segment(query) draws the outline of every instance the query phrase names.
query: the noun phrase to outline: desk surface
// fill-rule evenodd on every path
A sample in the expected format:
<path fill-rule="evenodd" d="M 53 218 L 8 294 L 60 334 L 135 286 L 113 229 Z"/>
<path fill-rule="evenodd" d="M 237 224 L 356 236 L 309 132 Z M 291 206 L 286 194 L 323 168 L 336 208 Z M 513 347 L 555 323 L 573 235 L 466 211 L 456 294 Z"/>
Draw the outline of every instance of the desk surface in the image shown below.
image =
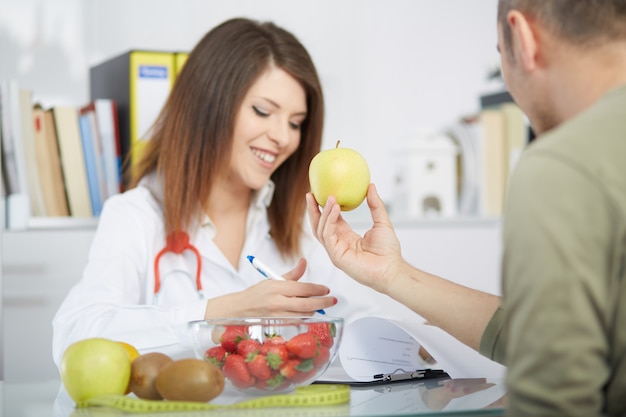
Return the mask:
<path fill-rule="evenodd" d="M 0 381 L 2 392 L 0 399 L 4 416 L 11 417 L 115 417 L 131 415 L 145 417 L 153 416 L 164 417 L 205 417 L 213 416 L 288 417 L 391 416 L 426 416 L 430 415 L 479 416 L 500 416 L 504 414 L 505 393 L 502 381 L 485 379 L 451 379 L 416 383 L 396 383 L 391 385 L 351 388 L 350 404 L 336 406 L 268 409 L 170 412 L 131 414 L 126 414 L 118 410 L 99 408 L 75 409 L 74 404 L 65 391 L 58 380 L 39 382 L 14 382 Z M 232 392 L 225 391 L 222 395 L 238 395 Z"/>

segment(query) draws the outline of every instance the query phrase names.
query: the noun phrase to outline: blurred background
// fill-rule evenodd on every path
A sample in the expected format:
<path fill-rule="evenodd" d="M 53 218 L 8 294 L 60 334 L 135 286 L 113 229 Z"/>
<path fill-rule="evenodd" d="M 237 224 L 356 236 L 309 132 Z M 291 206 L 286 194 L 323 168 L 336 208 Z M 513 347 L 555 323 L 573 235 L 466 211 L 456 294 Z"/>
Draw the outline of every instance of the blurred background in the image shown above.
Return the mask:
<path fill-rule="evenodd" d="M 496 0 L 319 0 L 313 1 L 267 0 L 263 1 L 249 0 L 217 1 L 213 0 L 0 0 L 0 78 L 16 78 L 21 86 L 32 89 L 36 100 L 47 106 L 58 104 L 83 105 L 89 101 L 89 67 L 132 49 L 189 51 L 210 28 L 231 17 L 240 16 L 273 21 L 294 33 L 308 49 L 316 64 L 324 89 L 327 105 L 324 147 L 331 147 L 340 138 L 344 146 L 358 149 L 370 163 L 373 181 L 378 185 L 383 198 L 391 194 L 393 151 L 403 140 L 419 131 L 440 129 L 462 116 L 476 112 L 479 107 L 479 96 L 487 87 L 487 73 L 500 65 L 496 47 Z"/>

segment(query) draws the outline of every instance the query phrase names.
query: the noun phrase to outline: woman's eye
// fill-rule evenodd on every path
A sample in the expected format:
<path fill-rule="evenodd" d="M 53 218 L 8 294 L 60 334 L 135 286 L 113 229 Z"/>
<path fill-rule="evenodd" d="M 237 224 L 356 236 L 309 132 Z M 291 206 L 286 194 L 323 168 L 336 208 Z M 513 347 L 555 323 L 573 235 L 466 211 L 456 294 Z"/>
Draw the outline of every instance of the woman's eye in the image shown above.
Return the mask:
<path fill-rule="evenodd" d="M 255 106 L 252 106 L 253 109 L 256 114 L 261 117 L 265 117 L 269 116 L 269 113 L 266 112 Z"/>
<path fill-rule="evenodd" d="M 301 126 L 301 124 L 300 123 L 290 122 L 289 121 L 289 125 L 291 129 L 296 130 L 300 130 Z"/>

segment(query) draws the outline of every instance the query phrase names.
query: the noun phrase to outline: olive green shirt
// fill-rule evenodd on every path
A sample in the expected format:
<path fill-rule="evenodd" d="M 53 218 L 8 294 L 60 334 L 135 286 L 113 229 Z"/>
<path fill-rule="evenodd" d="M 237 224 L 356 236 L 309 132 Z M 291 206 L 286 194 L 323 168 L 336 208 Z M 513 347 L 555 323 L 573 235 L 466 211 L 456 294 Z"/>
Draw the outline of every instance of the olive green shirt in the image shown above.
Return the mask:
<path fill-rule="evenodd" d="M 517 165 L 509 187 L 503 221 L 503 305 L 492 318 L 482 338 L 480 352 L 508 366 L 506 379 L 510 405 L 507 416 L 626 416 L 626 85 L 609 92 L 593 106 L 566 123 L 540 137 L 529 146 Z"/>

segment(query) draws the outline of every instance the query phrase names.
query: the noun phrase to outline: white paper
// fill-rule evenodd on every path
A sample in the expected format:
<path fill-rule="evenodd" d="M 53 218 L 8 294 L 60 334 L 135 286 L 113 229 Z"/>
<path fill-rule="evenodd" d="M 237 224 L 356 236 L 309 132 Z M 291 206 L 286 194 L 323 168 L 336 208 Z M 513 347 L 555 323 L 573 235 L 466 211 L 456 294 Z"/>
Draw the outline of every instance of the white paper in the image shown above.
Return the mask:
<path fill-rule="evenodd" d="M 398 370 L 409 372 L 426 367 L 419 355 L 420 345 L 417 340 L 404 330 L 393 322 L 375 317 L 366 317 L 355 321 L 346 326 L 340 348 L 339 353 L 341 364 L 348 375 L 356 381 L 371 381 L 375 374 L 392 373 Z"/>
<path fill-rule="evenodd" d="M 488 359 L 437 327 L 428 325 L 423 322 L 402 323 L 375 317 L 364 317 L 346 325 L 338 354 L 339 362 L 335 361 L 319 379 L 325 381 L 372 381 L 375 374 L 392 373 L 400 368 L 408 372 L 426 368 L 441 369 L 448 373 L 451 378 L 482 378 L 503 379 L 506 367 Z M 424 347 L 436 361 L 436 364 L 426 364 L 419 355 L 420 345 Z"/>
<path fill-rule="evenodd" d="M 506 367 L 498 363 L 487 358 L 439 328 L 422 322 L 417 322 L 413 323 L 395 323 L 404 329 L 423 345 L 426 350 L 434 357 L 437 362 L 437 367 L 447 372 L 451 378 L 486 378 L 503 379 L 506 371 Z"/>

